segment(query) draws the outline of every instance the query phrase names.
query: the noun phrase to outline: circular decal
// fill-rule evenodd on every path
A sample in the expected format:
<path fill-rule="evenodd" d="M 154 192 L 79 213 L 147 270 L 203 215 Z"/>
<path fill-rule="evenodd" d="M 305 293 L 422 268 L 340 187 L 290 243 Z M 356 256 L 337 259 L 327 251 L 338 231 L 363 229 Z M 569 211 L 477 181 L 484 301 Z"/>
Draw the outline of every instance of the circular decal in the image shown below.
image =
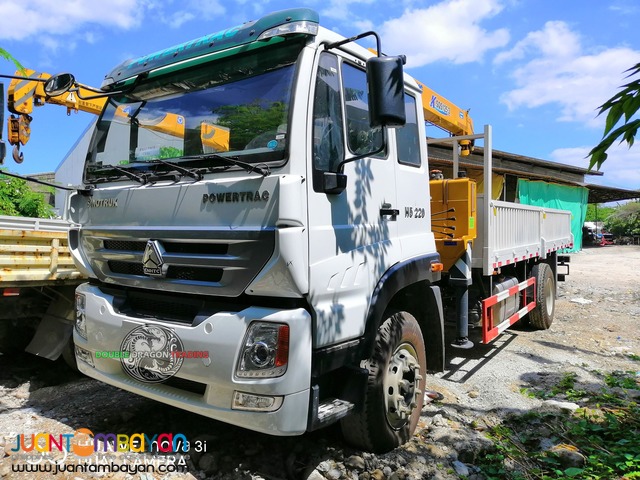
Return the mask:
<path fill-rule="evenodd" d="M 145 325 L 137 327 L 127 334 L 121 343 L 121 352 L 128 352 L 128 356 L 124 355 L 120 359 L 124 371 L 135 380 L 148 383 L 158 383 L 166 380 L 176 374 L 182 366 L 184 358 L 174 353 L 184 351 L 182 342 L 175 332 L 167 327 Z"/>
<path fill-rule="evenodd" d="M 277 140 L 272 140 L 267 143 L 267 147 L 271 149 L 275 149 L 278 145 L 278 144 Z"/>

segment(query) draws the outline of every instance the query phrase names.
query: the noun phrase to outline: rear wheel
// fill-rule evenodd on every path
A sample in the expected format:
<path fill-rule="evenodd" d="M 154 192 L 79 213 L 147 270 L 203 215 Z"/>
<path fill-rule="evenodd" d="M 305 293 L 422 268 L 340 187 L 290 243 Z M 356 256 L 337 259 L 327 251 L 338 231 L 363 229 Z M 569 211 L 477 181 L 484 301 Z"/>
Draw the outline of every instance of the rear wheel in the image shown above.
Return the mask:
<path fill-rule="evenodd" d="M 377 334 L 374 352 L 367 365 L 369 372 L 367 387 L 361 409 L 342 420 L 342 430 L 345 437 L 351 444 L 370 451 L 381 452 L 388 451 L 408 441 L 415 431 L 421 412 L 424 400 L 424 377 L 426 373 L 426 356 L 422 332 L 416 319 L 408 312 L 391 312 L 382 324 Z"/>
<path fill-rule="evenodd" d="M 555 282 L 553 272 L 550 266 L 545 263 L 539 263 L 532 268 L 531 274 L 536 280 L 536 306 L 529 314 L 529 322 L 535 329 L 549 329 L 553 321 L 555 310 Z"/>

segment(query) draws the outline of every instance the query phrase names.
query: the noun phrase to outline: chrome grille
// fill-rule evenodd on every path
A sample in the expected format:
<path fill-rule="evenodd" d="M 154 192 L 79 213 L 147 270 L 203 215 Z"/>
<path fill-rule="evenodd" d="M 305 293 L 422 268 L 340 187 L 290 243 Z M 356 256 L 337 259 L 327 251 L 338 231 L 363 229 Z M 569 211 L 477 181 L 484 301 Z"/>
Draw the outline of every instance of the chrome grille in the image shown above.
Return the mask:
<path fill-rule="evenodd" d="M 87 229 L 81 231 L 81 246 L 91 260 L 92 266 L 99 279 L 106 283 L 115 283 L 128 286 L 177 292 L 230 296 L 241 295 L 272 255 L 275 247 L 275 231 L 271 229 L 251 230 L 247 229 L 207 230 L 192 231 L 183 229 L 163 230 L 143 230 L 135 229 L 127 230 Z M 144 274 L 142 262 L 147 243 L 151 239 L 158 241 L 163 248 L 162 259 L 167 268 L 165 277 L 152 277 Z"/>
<path fill-rule="evenodd" d="M 115 240 L 104 240 L 104 248 L 108 250 L 133 251 L 138 251 L 143 252 L 146 247 L 146 241 L 137 241 Z"/>
<path fill-rule="evenodd" d="M 114 273 L 124 275 L 144 275 L 142 266 L 142 262 L 135 262 L 113 261 L 109 261 L 108 264 L 110 270 Z"/>

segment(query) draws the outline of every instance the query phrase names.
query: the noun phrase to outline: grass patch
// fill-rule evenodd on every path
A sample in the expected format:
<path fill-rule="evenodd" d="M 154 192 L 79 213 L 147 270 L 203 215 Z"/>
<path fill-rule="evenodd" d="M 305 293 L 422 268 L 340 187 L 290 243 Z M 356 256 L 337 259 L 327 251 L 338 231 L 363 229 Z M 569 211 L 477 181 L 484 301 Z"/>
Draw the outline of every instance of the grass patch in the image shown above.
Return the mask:
<path fill-rule="evenodd" d="M 521 393 L 528 396 L 545 400 L 546 399 L 562 397 L 564 399 L 571 401 L 579 400 L 585 398 L 588 394 L 586 390 L 582 389 L 576 389 L 575 385 L 578 375 L 572 372 L 567 372 L 558 380 L 559 381 L 548 389 L 541 388 L 531 389 L 521 389 Z"/>
<path fill-rule="evenodd" d="M 583 407 L 572 413 L 545 410 L 535 411 L 507 417 L 503 423 L 489 430 L 488 435 L 494 442 L 495 450 L 484 457 L 480 467 L 488 479 L 530 480 L 582 479 L 640 479 L 640 407 L 636 402 L 640 388 L 637 371 L 599 373 L 603 385 L 600 392 L 591 393 L 576 387 L 577 376 L 572 373 L 564 373 L 555 384 L 543 389 L 525 389 L 524 394 L 542 399 L 557 398 L 581 400 Z"/>

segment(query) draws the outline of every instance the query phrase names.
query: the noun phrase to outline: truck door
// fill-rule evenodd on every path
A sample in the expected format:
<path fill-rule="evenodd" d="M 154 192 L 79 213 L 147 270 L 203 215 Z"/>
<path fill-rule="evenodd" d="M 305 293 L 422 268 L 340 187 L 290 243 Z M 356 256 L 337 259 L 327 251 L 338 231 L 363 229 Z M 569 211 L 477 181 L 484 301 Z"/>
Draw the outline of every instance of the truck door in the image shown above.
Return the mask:
<path fill-rule="evenodd" d="M 330 171 L 336 172 L 339 164 L 346 158 L 355 156 L 371 150 L 371 146 L 383 132 L 369 128 L 366 75 L 363 67 L 328 52 L 321 52 L 317 67 L 312 110 L 308 151 L 311 156 L 309 165 L 309 230 L 310 300 L 316 312 L 315 347 L 328 345 L 359 336 L 364 332 L 364 322 L 371 298 L 371 293 L 381 275 L 399 259 L 400 247 L 397 241 L 397 217 L 391 213 L 396 207 L 394 163 L 387 149 L 380 154 L 348 163 L 343 167 L 347 178 L 347 188 L 340 194 L 323 193 L 323 172 Z"/>
<path fill-rule="evenodd" d="M 433 235 L 431 231 L 431 222 L 428 164 L 425 137 L 424 124 L 421 120 L 419 94 L 408 92 L 405 96 L 406 123 L 403 127 L 394 129 L 395 135 L 395 147 L 391 147 L 396 167 L 396 177 L 397 207 L 399 211 L 397 225 L 399 238 L 401 243 L 403 259 L 408 259 L 435 252 L 436 248 Z M 443 214 L 437 218 L 445 218 Z"/>

